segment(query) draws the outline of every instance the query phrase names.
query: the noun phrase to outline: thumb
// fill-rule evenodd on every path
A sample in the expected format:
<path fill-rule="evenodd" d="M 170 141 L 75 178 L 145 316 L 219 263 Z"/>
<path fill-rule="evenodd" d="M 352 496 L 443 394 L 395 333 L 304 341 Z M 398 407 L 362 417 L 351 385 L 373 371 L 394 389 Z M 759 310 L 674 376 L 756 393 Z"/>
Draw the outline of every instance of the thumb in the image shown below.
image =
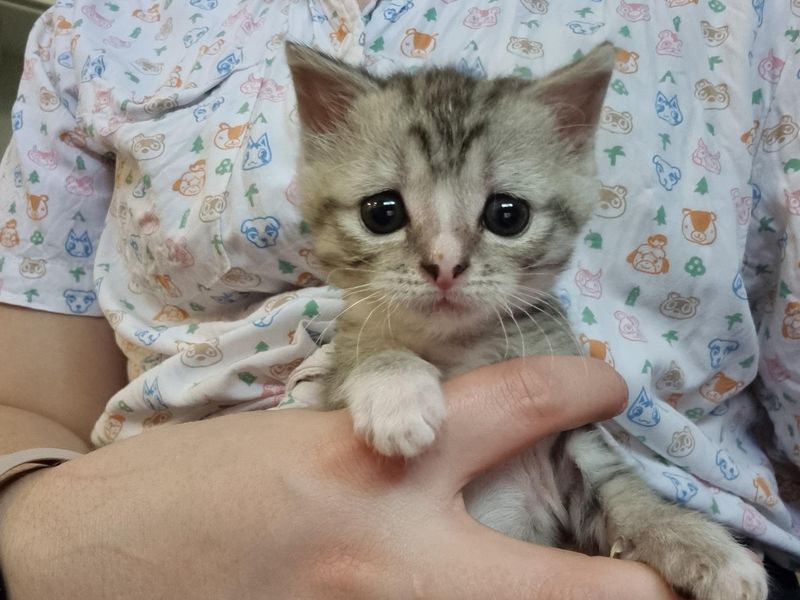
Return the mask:
<path fill-rule="evenodd" d="M 445 383 L 444 390 L 448 403 L 449 412 L 437 443 L 427 461 L 422 461 L 425 469 L 430 469 L 431 482 L 448 485 L 448 492 L 456 492 L 477 475 L 547 435 L 610 418 L 622 410 L 627 399 L 625 382 L 611 367 L 599 360 L 574 356 L 541 356 L 518 359 L 474 370 Z"/>

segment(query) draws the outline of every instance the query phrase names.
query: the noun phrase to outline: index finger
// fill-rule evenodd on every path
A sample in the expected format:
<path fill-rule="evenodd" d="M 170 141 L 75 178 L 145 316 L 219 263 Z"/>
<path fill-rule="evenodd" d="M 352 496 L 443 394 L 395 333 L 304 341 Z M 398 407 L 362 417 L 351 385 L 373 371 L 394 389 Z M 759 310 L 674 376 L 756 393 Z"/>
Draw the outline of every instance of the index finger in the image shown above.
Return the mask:
<path fill-rule="evenodd" d="M 539 356 L 528 357 L 477 369 L 445 383 L 444 390 L 448 403 L 449 413 L 430 458 L 422 466 L 436 471 L 436 478 L 441 484 L 444 473 L 451 491 L 456 491 L 477 475 L 547 435 L 610 418 L 624 409 L 627 398 L 627 388 L 620 375 L 601 360 L 572 356 Z"/>

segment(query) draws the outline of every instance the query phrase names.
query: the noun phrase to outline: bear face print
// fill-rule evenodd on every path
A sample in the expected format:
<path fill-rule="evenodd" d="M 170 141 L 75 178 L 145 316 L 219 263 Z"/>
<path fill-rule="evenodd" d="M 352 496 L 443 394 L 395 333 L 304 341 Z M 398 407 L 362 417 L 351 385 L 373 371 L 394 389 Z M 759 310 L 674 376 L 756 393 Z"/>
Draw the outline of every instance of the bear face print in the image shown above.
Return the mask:
<path fill-rule="evenodd" d="M 671 443 L 667 450 L 667 454 L 673 457 L 682 458 L 687 456 L 692 453 L 695 447 L 695 440 L 689 427 L 685 426 L 681 431 L 677 431 L 673 434 Z"/>
<path fill-rule="evenodd" d="M 703 20 L 701 23 L 702 34 L 706 44 L 709 46 L 714 47 L 720 46 L 728 38 L 729 32 L 729 27 L 726 25 L 719 27 L 714 27 L 707 21 Z"/>
<path fill-rule="evenodd" d="M 660 312 L 665 316 L 674 319 L 686 319 L 693 318 L 696 314 L 697 308 L 700 304 L 700 300 L 693 296 L 685 297 L 676 292 L 669 292 L 666 299 L 662 302 L 659 308 Z"/>
<path fill-rule="evenodd" d="M 131 155 L 138 160 L 149 160 L 160 157 L 164 152 L 165 148 L 164 144 L 165 134 L 158 134 L 151 136 L 146 136 L 143 134 L 137 134 L 131 142 Z"/>
<path fill-rule="evenodd" d="M 638 66 L 639 54 L 635 52 L 630 52 L 621 48 L 617 48 L 615 51 L 615 64 L 614 69 L 624 74 L 631 74 L 638 71 Z"/>
<path fill-rule="evenodd" d="M 696 82 L 694 90 L 694 96 L 703 103 L 705 109 L 712 110 L 720 110 L 728 107 L 730 102 L 730 98 L 727 85 L 723 83 L 714 85 L 706 79 L 702 79 Z"/>
<path fill-rule="evenodd" d="M 797 138 L 800 128 L 790 115 L 782 115 L 778 124 L 772 128 L 765 128 L 762 137 L 764 150 L 768 152 L 775 152 L 786 146 Z"/>
<path fill-rule="evenodd" d="M 406 30 L 406 34 L 401 43 L 401 51 L 403 55 L 412 58 L 425 59 L 436 47 L 436 40 L 437 34 L 432 35 L 420 32 L 413 28 Z"/>
<path fill-rule="evenodd" d="M 784 315 L 781 332 L 784 338 L 794 340 L 800 340 L 800 301 L 790 301 L 786 306 L 784 310 Z"/>
<path fill-rule="evenodd" d="M 683 371 L 678 364 L 673 361 L 671 361 L 667 369 L 656 381 L 655 388 L 660 391 L 676 392 L 680 391 L 684 388 L 685 380 Z"/>
<path fill-rule="evenodd" d="M 524 58 L 532 59 L 542 57 L 544 53 L 542 44 L 529 38 L 510 36 L 506 49 L 511 54 Z"/>
<path fill-rule="evenodd" d="M 46 259 L 33 259 L 29 257 L 24 257 L 19 267 L 19 272 L 21 276 L 30 279 L 40 278 L 46 274 Z"/>
<path fill-rule="evenodd" d="M 222 278 L 222 282 L 229 287 L 239 290 L 247 290 L 255 288 L 261 283 L 261 277 L 254 273 L 250 273 L 239 267 L 235 267 L 227 271 Z"/>
<path fill-rule="evenodd" d="M 203 342 L 188 342 L 180 341 L 176 342 L 177 349 L 180 354 L 181 361 L 185 366 L 193 368 L 198 368 L 210 366 L 220 362 L 223 358 L 223 354 L 219 348 L 219 342 L 217 338 L 213 338 Z"/>
<path fill-rule="evenodd" d="M 626 187 L 621 185 L 616 185 L 610 186 L 602 185 L 598 202 L 593 213 L 597 216 L 605 218 L 616 218 L 622 216 L 626 210 L 627 204 L 627 195 L 628 191 Z"/>
<path fill-rule="evenodd" d="M 602 109 L 599 124 L 601 128 L 612 133 L 629 134 L 633 127 L 632 116 L 629 112 L 619 112 L 605 105 Z"/>
<path fill-rule="evenodd" d="M 201 221 L 206 222 L 217 220 L 227 207 L 228 201 L 228 193 L 227 191 L 221 194 L 206 196 L 202 202 L 200 207 L 198 216 Z"/>

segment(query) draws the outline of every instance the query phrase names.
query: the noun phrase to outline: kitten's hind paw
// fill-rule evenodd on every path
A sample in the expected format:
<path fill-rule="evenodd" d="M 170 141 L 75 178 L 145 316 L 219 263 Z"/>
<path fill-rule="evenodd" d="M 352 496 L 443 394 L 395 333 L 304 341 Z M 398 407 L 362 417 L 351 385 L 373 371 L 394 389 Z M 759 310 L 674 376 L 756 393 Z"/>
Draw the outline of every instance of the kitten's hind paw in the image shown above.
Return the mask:
<path fill-rule="evenodd" d="M 378 453 L 388 456 L 401 456 L 407 458 L 417 456 L 433 443 L 446 411 L 438 376 L 426 371 L 416 373 L 373 374 L 351 377 L 346 384 L 348 401 L 356 433 L 367 441 Z"/>

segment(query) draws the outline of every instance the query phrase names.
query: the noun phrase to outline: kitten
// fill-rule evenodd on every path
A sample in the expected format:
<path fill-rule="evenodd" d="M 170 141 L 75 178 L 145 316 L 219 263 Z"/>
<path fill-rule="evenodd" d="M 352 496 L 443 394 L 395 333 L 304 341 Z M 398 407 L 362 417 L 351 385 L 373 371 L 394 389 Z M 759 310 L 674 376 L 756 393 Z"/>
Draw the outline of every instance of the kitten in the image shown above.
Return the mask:
<path fill-rule="evenodd" d="M 575 353 L 574 337 L 545 292 L 570 258 L 579 231 L 589 217 L 601 187 L 594 177 L 593 136 L 614 62 L 613 47 L 605 43 L 579 61 L 535 82 L 507 78 L 479 80 L 450 69 L 434 69 L 380 79 L 302 46 L 287 44 L 287 53 L 297 95 L 303 142 L 297 175 L 302 189 L 302 210 L 315 236 L 315 254 L 348 305 L 337 321 L 334 364 L 327 381 L 330 408 L 348 406 L 356 430 L 378 453 L 411 458 L 427 449 L 446 415 L 440 381 L 476 367 L 524 354 Z M 547 438 L 471 483 L 463 492 L 469 512 L 483 523 L 515 538 L 597 554 L 615 554 L 652 565 L 678 590 L 701 600 L 764 600 L 768 591 L 765 571 L 723 527 L 699 514 L 661 499 L 628 470 L 592 426 Z"/>

